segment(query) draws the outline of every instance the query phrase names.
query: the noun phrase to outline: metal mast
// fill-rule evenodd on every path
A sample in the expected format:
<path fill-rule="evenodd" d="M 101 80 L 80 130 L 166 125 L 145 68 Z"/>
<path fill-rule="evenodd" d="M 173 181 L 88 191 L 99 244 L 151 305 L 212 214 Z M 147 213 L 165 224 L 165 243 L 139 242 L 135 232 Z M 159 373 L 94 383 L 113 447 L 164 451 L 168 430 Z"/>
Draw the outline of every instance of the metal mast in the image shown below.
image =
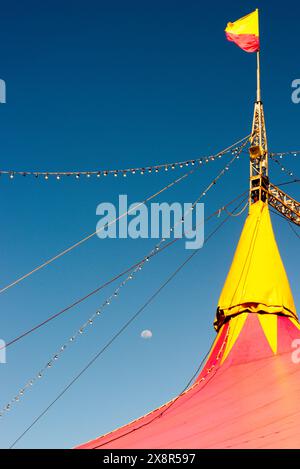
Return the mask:
<path fill-rule="evenodd" d="M 266 130 L 263 106 L 261 98 L 260 71 L 260 50 L 257 53 L 257 87 L 256 100 L 254 108 L 254 113 L 250 143 L 250 184 L 249 205 L 259 200 L 266 201 L 268 197 L 268 188 L 269 184 L 268 173 L 268 150 Z"/>
<path fill-rule="evenodd" d="M 263 106 L 261 98 L 260 71 L 260 53 L 258 50 L 257 55 L 257 90 L 252 129 L 249 152 L 250 154 L 250 179 L 249 206 L 259 200 L 267 202 L 282 215 L 300 227 L 300 203 L 291 197 L 283 191 L 269 182 L 268 163 L 268 150 L 266 130 Z"/>

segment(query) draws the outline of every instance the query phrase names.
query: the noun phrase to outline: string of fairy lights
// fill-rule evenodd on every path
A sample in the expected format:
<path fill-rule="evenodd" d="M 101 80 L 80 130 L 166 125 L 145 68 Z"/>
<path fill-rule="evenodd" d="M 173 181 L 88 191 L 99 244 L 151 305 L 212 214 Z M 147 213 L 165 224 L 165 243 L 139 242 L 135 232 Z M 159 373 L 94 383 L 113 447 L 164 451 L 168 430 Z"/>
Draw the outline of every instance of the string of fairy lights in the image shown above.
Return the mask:
<path fill-rule="evenodd" d="M 185 219 L 188 214 L 216 183 L 220 177 L 224 175 L 229 169 L 230 165 L 237 159 L 244 149 L 247 143 L 243 138 L 244 144 L 239 147 L 230 148 L 211 156 L 186 161 L 169 163 L 160 165 L 118 170 L 70 172 L 30 172 L 8 171 L 0 171 L 0 175 L 9 175 L 10 179 L 13 179 L 15 175 L 42 177 L 46 179 L 53 177 L 59 179 L 64 176 L 75 176 L 75 178 L 97 176 L 97 177 L 111 175 L 117 176 L 120 175 L 135 174 L 156 173 L 162 170 L 166 171 L 197 164 L 201 165 L 222 157 L 224 155 L 230 153 L 234 156 L 232 159 L 218 175 L 200 195 L 186 212 L 180 220 L 169 229 L 171 233 L 175 228 L 178 223 L 184 223 Z M 34 377 L 27 381 L 25 385 L 18 392 L 0 411 L 0 418 L 16 403 L 19 402 L 27 390 L 43 377 L 47 370 L 51 368 L 69 346 L 81 336 L 89 326 L 93 325 L 95 320 L 103 313 L 105 308 L 118 296 L 121 290 L 129 281 L 133 279 L 136 275 L 153 256 L 153 254 L 159 251 L 166 238 L 162 238 L 155 246 L 113 291 L 96 311 L 81 326 L 50 358 Z M 282 171 L 293 177 L 293 173 L 283 166 L 279 160 L 288 155 L 297 156 L 300 152 L 292 152 L 270 153 L 270 157 L 280 166 Z M 224 210 L 224 206 L 220 210 Z"/>
<path fill-rule="evenodd" d="M 278 154 L 271 153 L 270 154 L 270 159 L 276 163 L 279 167 L 281 171 L 291 177 L 295 176 L 294 175 L 294 172 L 289 169 L 284 165 L 282 164 L 281 160 L 284 156 L 291 155 L 296 156 L 299 154 L 300 156 L 300 152 L 295 152 L 287 153 L 289 152 L 285 153 L 280 153 L 277 158 L 276 156 L 274 156 Z"/>
<path fill-rule="evenodd" d="M 42 179 L 46 180 L 53 179 L 60 180 L 66 178 L 76 179 L 78 180 L 84 178 L 100 178 L 109 176 L 118 177 L 118 176 L 125 177 L 132 175 L 137 175 L 156 174 L 163 171 L 166 172 L 170 170 L 180 169 L 191 166 L 200 165 L 200 166 L 216 160 L 227 154 L 236 155 L 239 151 L 239 147 L 235 146 L 234 148 L 231 147 L 212 155 L 200 157 L 199 158 L 182 161 L 149 166 L 120 169 L 94 170 L 88 171 L 27 171 L 5 170 L 0 170 L 0 176 L 7 177 L 12 180 L 17 176 L 26 177 L 30 177 L 36 179 Z M 249 137 L 246 137 L 238 142 L 237 145 L 246 139 Z"/>
<path fill-rule="evenodd" d="M 298 150 L 296 151 L 278 152 L 270 152 L 269 155 L 271 157 L 279 157 L 281 159 L 286 156 L 296 156 L 300 155 L 300 150 Z"/>
<path fill-rule="evenodd" d="M 181 169 L 185 167 L 197 165 L 203 165 L 220 158 L 225 155 L 230 153 L 233 155 L 239 152 L 239 147 L 234 148 L 230 147 L 218 153 L 211 155 L 188 160 L 171 162 L 148 166 L 119 169 L 107 169 L 76 171 L 31 171 L 9 170 L 0 170 L 0 176 L 7 177 L 12 180 L 17 176 L 28 177 L 47 180 L 52 178 L 53 179 L 60 180 L 67 177 L 75 179 L 90 178 L 98 178 L 110 176 L 116 177 L 120 176 L 125 178 L 129 175 L 135 175 L 156 174 L 163 171 L 166 172 L 170 170 Z M 273 152 L 269 153 L 270 157 L 276 162 L 277 157 L 281 159 L 286 156 L 296 156 L 300 155 L 300 151 L 291 151 L 287 152 Z M 247 136 L 246 138 L 237 143 L 241 142 L 248 138 Z"/>
<path fill-rule="evenodd" d="M 130 280 L 134 279 L 137 273 L 142 270 L 145 265 L 157 252 L 161 250 L 161 246 L 165 243 L 167 238 L 163 237 L 141 261 L 114 290 L 105 300 L 102 304 L 81 326 L 51 357 L 47 362 L 37 373 L 33 378 L 29 379 L 26 383 L 18 392 L 0 411 L 0 416 L 1 418 L 17 403 L 21 400 L 25 393 L 27 391 L 38 381 L 42 378 L 45 374 L 57 361 L 63 354 L 67 348 L 79 338 L 84 333 L 86 329 L 93 325 L 98 317 L 101 316 L 105 308 L 110 305 L 112 301 L 118 297 L 120 292 L 123 288 Z M 246 141 L 233 156 L 233 157 L 204 190 L 200 194 L 190 207 L 186 211 L 180 219 L 170 227 L 170 234 L 174 231 L 177 225 L 184 222 L 186 218 L 196 205 L 229 169 L 235 160 L 238 159 L 240 154 L 248 142 Z M 218 210 L 221 211 L 225 210 L 225 205 Z"/>

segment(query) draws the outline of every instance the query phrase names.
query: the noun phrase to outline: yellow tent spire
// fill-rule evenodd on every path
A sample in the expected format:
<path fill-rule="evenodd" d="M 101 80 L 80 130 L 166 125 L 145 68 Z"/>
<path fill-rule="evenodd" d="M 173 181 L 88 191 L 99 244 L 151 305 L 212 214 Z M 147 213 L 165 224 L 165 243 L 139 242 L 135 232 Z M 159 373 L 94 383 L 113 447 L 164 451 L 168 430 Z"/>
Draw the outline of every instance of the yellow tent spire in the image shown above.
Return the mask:
<path fill-rule="evenodd" d="M 283 263 L 281 259 L 275 238 L 269 213 L 268 204 L 259 201 L 250 206 L 250 210 L 243 229 L 232 263 L 219 299 L 215 326 L 217 331 L 227 318 L 246 312 L 255 313 L 283 314 L 297 319 L 297 315 L 293 297 Z"/>

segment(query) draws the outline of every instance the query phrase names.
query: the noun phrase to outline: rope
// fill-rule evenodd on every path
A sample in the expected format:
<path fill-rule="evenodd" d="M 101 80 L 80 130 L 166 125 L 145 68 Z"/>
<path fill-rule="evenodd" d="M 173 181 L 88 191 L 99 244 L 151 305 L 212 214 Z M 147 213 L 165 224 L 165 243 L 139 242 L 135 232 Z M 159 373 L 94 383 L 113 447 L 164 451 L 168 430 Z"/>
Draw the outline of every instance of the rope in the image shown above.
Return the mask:
<path fill-rule="evenodd" d="M 229 216 L 233 217 L 237 217 L 241 215 L 245 210 L 247 207 L 249 202 L 247 201 L 243 208 L 237 213 L 236 214 L 232 212 L 228 211 L 228 210 L 225 206 L 224 209 Z"/>
<path fill-rule="evenodd" d="M 289 222 L 289 226 L 296 236 L 300 239 L 300 236 L 298 232 L 297 234 L 297 232 L 294 228 L 294 226 L 290 223 Z"/>
<path fill-rule="evenodd" d="M 33 427 L 50 409 L 69 389 L 93 364 L 128 327 L 152 302 L 159 294 L 173 279 L 183 268 L 187 264 L 188 264 L 197 253 L 199 253 L 200 249 L 196 249 L 184 262 L 182 262 L 179 266 L 167 279 L 151 296 L 143 305 L 121 328 L 106 344 L 88 363 L 70 382 L 58 395 L 39 415 L 22 433 L 12 444 L 10 447 L 11 450 Z M 225 220 L 222 221 L 208 237 L 205 242 L 206 243 L 230 217 L 228 215 Z M 239 203 L 238 207 L 241 205 Z"/>
<path fill-rule="evenodd" d="M 284 167 L 278 159 L 271 155 L 270 156 L 271 161 L 274 161 L 281 170 L 283 172 L 287 174 L 291 177 L 295 176 L 294 175 L 293 171 L 290 170 Z"/>
<path fill-rule="evenodd" d="M 110 304 L 113 299 L 118 296 L 122 288 L 126 285 L 128 281 L 132 280 L 138 271 L 142 270 L 144 264 L 148 261 L 151 256 L 150 255 L 160 249 L 161 245 L 165 242 L 166 238 L 162 238 L 151 251 L 150 254 L 145 256 L 137 267 L 135 267 L 125 279 L 119 285 L 100 307 L 93 315 L 89 317 L 73 335 L 62 345 L 55 352 L 47 362 L 38 372 L 35 376 L 26 382 L 26 383 L 18 392 L 0 411 L 0 418 L 15 405 L 23 397 L 25 392 L 32 388 L 32 386 L 44 376 L 45 372 L 55 364 L 69 346 L 72 343 L 81 336 L 86 329 L 102 314 L 104 309 Z M 185 216 L 195 207 L 197 203 L 207 192 L 202 192 L 200 195 L 188 210 L 187 209 L 182 218 L 172 226 L 174 227 L 169 230 L 172 231 L 180 222 L 180 224 L 185 220 Z M 208 186 L 205 191 L 210 190 L 215 184 L 221 176 L 226 172 L 224 168 Z M 237 155 L 231 160 L 230 165 L 239 156 Z"/>
<path fill-rule="evenodd" d="M 214 345 L 214 341 L 210 347 L 210 348 L 202 360 L 200 364 L 196 370 L 183 389 L 176 398 L 171 401 L 158 415 L 155 415 L 153 419 L 143 424 L 136 428 L 132 429 L 125 433 L 106 442 L 95 447 L 94 449 L 97 449 L 117 440 L 122 438 L 127 435 L 136 431 L 148 425 L 157 419 L 163 416 L 167 410 L 169 410 L 177 401 L 187 390 L 197 376 L 201 369 L 207 358 L 210 354 Z M 212 231 L 206 240 L 206 243 L 223 225 L 229 219 L 230 215 L 219 224 L 213 232 Z M 227 341 L 228 335 L 225 336 L 221 349 Z M 241 205 L 239 203 L 238 207 Z"/>
<path fill-rule="evenodd" d="M 285 185 L 289 185 L 295 183 L 299 183 L 300 181 L 300 179 L 294 179 L 291 181 L 286 181 L 278 184 L 274 184 L 278 187 Z"/>
<path fill-rule="evenodd" d="M 218 153 L 213 155 L 200 157 L 199 158 L 181 161 L 177 161 L 172 163 L 168 162 L 150 166 L 118 169 L 100 170 L 69 171 L 40 171 L 0 170 L 0 175 L 8 175 L 12 180 L 16 175 L 21 176 L 32 176 L 36 178 L 42 177 L 46 179 L 50 177 L 55 177 L 59 179 L 64 176 L 74 176 L 77 180 L 82 176 L 88 177 L 94 176 L 98 177 L 111 175 L 116 176 L 121 175 L 125 177 L 129 174 L 132 174 L 156 173 L 163 169 L 163 170 L 167 171 L 170 169 L 174 169 L 177 167 L 183 168 L 185 166 L 193 165 L 196 163 L 201 164 L 213 161 L 226 153 L 231 151 L 233 147 L 238 145 L 242 142 L 250 137 L 250 134 L 242 139 Z"/>
<path fill-rule="evenodd" d="M 168 189 L 180 182 L 194 172 L 199 168 L 195 168 L 161 189 L 130 209 L 123 213 L 119 216 L 102 227 L 93 232 L 59 253 L 38 266 L 1 289 L 0 290 L 0 294 L 6 291 L 12 287 L 18 284 L 36 272 L 47 266 L 56 260 L 60 258 L 74 249 L 87 241 L 102 231 L 123 218 L 128 215 L 142 205 L 145 204 L 159 195 Z"/>
<path fill-rule="evenodd" d="M 161 189 L 130 209 L 102 227 L 93 232 L 59 253 L 38 266 L 1 289 L 0 290 L 0 294 L 6 291 L 12 287 L 18 284 L 36 272 L 42 269 L 71 251 L 77 247 L 84 243 L 110 226 L 123 218 L 128 215 L 133 211 L 136 211 L 136 209 L 145 204 L 159 195 L 168 189 L 172 187 L 180 182 L 185 179 L 200 168 L 194 168 L 186 173 L 182 176 L 173 181 L 166 186 Z M 228 163 L 231 164 L 239 155 L 239 153 L 236 153 L 233 159 Z M 238 151 L 241 152 L 248 142 L 247 140 Z M 222 175 L 225 171 L 223 169 Z"/>
<path fill-rule="evenodd" d="M 297 156 L 299 154 L 300 156 L 300 151 L 298 150 L 296 151 L 280 152 L 273 152 L 269 153 L 269 155 L 270 157 L 279 156 L 280 158 L 284 156 L 290 155 Z"/>
<path fill-rule="evenodd" d="M 7 348 L 17 342 L 44 326 L 53 320 L 57 319 L 58 317 L 67 312 L 87 299 L 93 295 L 97 293 L 117 280 L 123 276 L 130 271 L 139 266 L 145 257 L 134 264 L 127 268 L 96 288 L 77 300 L 72 303 L 58 312 L 52 315 L 43 321 L 39 323 L 30 329 L 22 333 L 18 336 L 11 340 L 4 346 L 0 347 L 0 352 L 3 348 Z M 219 217 L 222 212 L 229 206 L 245 194 L 247 190 L 236 197 L 224 206 L 218 209 L 211 214 L 205 218 L 204 222 L 208 221 L 215 216 Z M 159 253 L 163 251 L 181 239 L 179 238 L 175 238 L 164 246 L 158 251 L 156 251 L 149 255 L 149 257 L 153 257 Z"/>

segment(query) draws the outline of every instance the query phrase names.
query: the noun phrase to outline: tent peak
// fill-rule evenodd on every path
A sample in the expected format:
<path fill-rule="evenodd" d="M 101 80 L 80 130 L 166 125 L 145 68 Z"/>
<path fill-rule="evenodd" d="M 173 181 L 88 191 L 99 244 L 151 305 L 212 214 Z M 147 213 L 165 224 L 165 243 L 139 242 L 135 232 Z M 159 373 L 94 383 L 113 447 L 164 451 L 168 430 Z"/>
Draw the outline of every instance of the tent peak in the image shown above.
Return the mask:
<path fill-rule="evenodd" d="M 245 222 L 234 256 L 233 260 L 219 299 L 216 317 L 214 324 L 218 331 L 222 324 L 232 317 L 245 312 L 261 314 L 278 314 L 297 318 L 296 310 L 288 279 L 279 251 L 274 234 L 269 212 L 268 204 L 260 200 L 250 206 L 249 214 Z"/>

